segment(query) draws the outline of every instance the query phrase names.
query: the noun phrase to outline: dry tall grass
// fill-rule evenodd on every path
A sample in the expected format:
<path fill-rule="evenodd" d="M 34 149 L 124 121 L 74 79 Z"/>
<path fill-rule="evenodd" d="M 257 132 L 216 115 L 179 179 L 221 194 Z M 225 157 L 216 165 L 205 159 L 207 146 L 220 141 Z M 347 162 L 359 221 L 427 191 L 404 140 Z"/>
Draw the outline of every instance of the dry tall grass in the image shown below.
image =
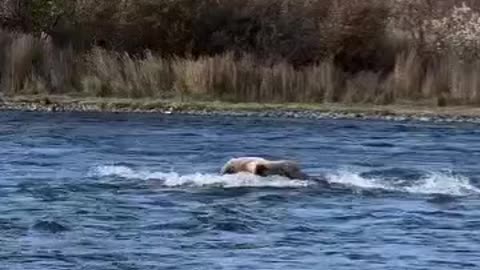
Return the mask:
<path fill-rule="evenodd" d="M 417 51 L 398 54 L 394 69 L 388 73 L 365 71 L 354 73 L 345 72 L 334 63 L 333 59 L 327 59 L 314 65 L 297 68 L 286 62 L 267 65 L 258 62 L 251 56 L 235 57 L 232 53 L 195 59 L 183 58 L 165 59 L 150 53 L 141 58 L 96 48 L 87 53 L 79 54 L 67 49 L 55 49 L 48 40 L 41 40 L 28 35 L 14 35 L 3 33 L 1 41 L 3 51 L 0 76 L 2 88 L 9 95 L 21 94 L 52 93 L 79 94 L 87 96 L 142 98 L 140 97 L 215 100 L 282 103 L 283 102 L 298 102 L 315 103 L 332 102 L 378 104 L 386 104 L 409 100 L 413 101 L 424 100 L 437 105 L 464 104 L 478 104 L 480 100 L 480 60 L 465 62 L 454 53 L 427 64 L 423 64 Z"/>

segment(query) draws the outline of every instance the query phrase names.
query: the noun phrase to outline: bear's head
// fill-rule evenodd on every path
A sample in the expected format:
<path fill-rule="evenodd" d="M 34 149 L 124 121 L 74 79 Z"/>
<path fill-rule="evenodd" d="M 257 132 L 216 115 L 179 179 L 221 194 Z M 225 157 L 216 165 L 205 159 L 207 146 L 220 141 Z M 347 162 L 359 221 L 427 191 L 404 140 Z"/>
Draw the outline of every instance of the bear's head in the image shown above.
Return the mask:
<path fill-rule="evenodd" d="M 237 158 L 229 161 L 221 170 L 221 174 L 233 174 L 241 172 L 246 172 L 254 174 L 260 176 L 264 177 L 273 175 L 277 175 L 287 177 L 293 179 L 307 179 L 308 176 L 301 171 L 299 166 L 296 162 L 287 160 L 273 161 L 266 160 L 262 158 Z"/>

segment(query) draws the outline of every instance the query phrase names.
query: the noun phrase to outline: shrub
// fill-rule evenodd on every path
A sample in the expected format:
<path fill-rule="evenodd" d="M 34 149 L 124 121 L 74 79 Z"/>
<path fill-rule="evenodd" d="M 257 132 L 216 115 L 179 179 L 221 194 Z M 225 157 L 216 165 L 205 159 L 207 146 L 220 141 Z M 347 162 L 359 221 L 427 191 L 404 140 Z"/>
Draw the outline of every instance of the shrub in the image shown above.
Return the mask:
<path fill-rule="evenodd" d="M 455 53 L 460 57 L 465 59 L 474 57 L 476 58 L 480 57 L 480 13 L 477 12 L 463 3 L 461 7 L 454 7 L 450 14 L 442 18 L 433 20 L 429 22 L 431 34 L 434 35 L 431 46 L 436 46 L 436 49 L 440 51 L 446 51 Z"/>

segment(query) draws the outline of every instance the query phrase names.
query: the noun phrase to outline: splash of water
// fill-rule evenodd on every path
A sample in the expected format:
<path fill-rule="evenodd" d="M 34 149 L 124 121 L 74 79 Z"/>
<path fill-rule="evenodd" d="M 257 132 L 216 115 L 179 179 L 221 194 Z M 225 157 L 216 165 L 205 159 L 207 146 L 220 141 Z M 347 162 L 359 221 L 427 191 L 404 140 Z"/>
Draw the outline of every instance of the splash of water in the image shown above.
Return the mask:
<path fill-rule="evenodd" d="M 330 183 L 342 184 L 348 186 L 366 189 L 380 189 L 390 191 L 403 192 L 415 194 L 439 194 L 457 196 L 462 196 L 474 194 L 480 194 L 480 189 L 471 184 L 469 178 L 459 175 L 455 175 L 451 173 L 439 172 L 428 172 L 421 179 L 414 181 L 411 185 L 399 186 L 379 177 L 368 178 L 362 177 L 360 173 L 348 171 L 339 171 L 327 175 L 327 178 Z M 404 180 L 403 182 L 408 184 L 408 181 Z"/>
<path fill-rule="evenodd" d="M 110 176 L 128 179 L 155 180 L 163 181 L 163 186 L 170 187 L 193 186 L 195 187 L 218 186 L 225 188 L 252 187 L 298 188 L 310 187 L 316 185 L 315 181 L 294 180 L 278 176 L 271 176 L 266 178 L 244 173 L 232 175 L 223 175 L 198 173 L 182 175 L 175 172 L 153 172 L 146 170 L 134 170 L 125 166 L 99 166 L 94 169 L 92 175 L 100 178 Z M 456 196 L 462 196 L 474 194 L 480 194 L 480 189 L 470 183 L 470 179 L 464 176 L 441 172 L 430 172 L 420 179 L 412 182 L 405 180 L 406 185 L 400 186 L 380 177 L 364 177 L 359 173 L 346 170 L 327 174 L 325 178 L 330 183 L 343 185 L 349 187 L 364 189 L 379 189 L 388 191 L 412 193 L 415 194 L 442 194 Z"/>
<path fill-rule="evenodd" d="M 204 186 L 220 186 L 226 188 L 249 187 L 264 187 L 287 188 L 300 188 L 309 186 L 314 183 L 309 181 L 297 180 L 293 180 L 283 177 L 275 176 L 264 178 L 250 174 L 244 173 L 232 175 L 221 175 L 197 173 L 194 174 L 180 175 L 174 172 L 167 173 L 161 172 L 139 171 L 123 166 L 100 166 L 95 169 L 93 173 L 95 176 L 102 177 L 113 176 L 131 179 L 151 180 L 156 179 L 163 181 L 163 185 L 168 187 L 191 186 L 203 187 Z"/>

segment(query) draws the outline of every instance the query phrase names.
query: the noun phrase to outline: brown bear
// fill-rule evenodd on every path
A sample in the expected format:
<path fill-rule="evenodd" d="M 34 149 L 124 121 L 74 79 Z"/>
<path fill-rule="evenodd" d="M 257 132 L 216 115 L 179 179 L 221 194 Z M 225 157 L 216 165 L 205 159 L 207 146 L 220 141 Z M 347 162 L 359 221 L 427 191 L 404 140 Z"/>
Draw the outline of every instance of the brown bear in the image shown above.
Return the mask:
<path fill-rule="evenodd" d="M 307 175 L 301 171 L 300 166 L 296 162 L 288 160 L 281 160 L 273 161 L 258 157 L 242 157 L 238 158 L 234 158 L 230 160 L 225 164 L 221 170 L 221 174 L 233 174 L 241 172 L 247 172 L 264 177 L 273 175 L 277 175 L 286 177 L 291 179 L 295 179 L 304 180 L 309 179 Z"/>

